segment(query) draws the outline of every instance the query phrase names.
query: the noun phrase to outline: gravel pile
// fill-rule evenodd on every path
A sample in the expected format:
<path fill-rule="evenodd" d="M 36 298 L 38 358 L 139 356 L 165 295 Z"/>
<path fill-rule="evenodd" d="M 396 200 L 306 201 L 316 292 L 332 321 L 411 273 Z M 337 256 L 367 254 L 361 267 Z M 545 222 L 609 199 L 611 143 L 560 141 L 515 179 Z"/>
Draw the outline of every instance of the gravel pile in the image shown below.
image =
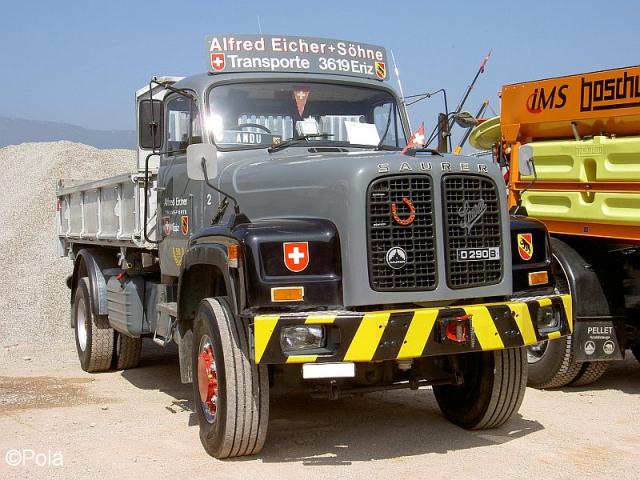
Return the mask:
<path fill-rule="evenodd" d="M 45 348 L 48 343 L 60 343 L 73 337 L 69 325 L 69 292 L 64 279 L 73 271 L 70 259 L 57 257 L 55 237 L 55 190 L 57 180 L 61 178 L 86 179 L 91 180 L 136 171 L 135 152 L 131 150 L 103 150 L 77 143 L 62 142 L 30 143 L 8 146 L 0 149 L 0 347 L 13 344 L 40 343 Z"/>

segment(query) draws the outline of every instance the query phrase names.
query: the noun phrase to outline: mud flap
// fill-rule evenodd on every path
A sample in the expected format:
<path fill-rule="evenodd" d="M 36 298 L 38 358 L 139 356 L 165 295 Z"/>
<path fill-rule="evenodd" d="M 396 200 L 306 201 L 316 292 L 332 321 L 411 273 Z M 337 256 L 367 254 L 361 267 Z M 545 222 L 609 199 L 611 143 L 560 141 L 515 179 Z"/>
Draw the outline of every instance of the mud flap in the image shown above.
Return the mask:
<path fill-rule="evenodd" d="M 611 317 L 589 318 L 577 319 L 574 327 L 573 338 L 573 342 L 575 346 L 575 357 L 577 362 L 586 362 L 620 360 L 624 360 L 624 349 L 620 346 L 625 344 L 619 336 L 619 332 L 623 331 L 620 321 Z"/>

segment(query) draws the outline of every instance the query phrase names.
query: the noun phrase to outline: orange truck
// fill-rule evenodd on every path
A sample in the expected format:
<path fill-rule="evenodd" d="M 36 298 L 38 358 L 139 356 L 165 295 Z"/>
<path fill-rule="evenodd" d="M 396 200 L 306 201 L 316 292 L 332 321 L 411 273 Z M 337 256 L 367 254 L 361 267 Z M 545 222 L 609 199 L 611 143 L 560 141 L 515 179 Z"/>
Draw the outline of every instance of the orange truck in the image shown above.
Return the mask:
<path fill-rule="evenodd" d="M 573 335 L 554 343 L 542 342 L 529 348 L 529 385 L 542 388 L 589 384 L 601 377 L 610 361 L 623 359 L 628 348 L 640 359 L 640 65 L 507 85 L 501 90 L 501 116 L 482 123 L 471 133 L 470 142 L 475 148 L 492 151 L 495 159 L 503 166 L 508 186 L 510 207 L 517 213 L 527 214 L 544 222 L 552 234 L 553 261 L 558 290 L 572 294 L 576 319 Z"/>

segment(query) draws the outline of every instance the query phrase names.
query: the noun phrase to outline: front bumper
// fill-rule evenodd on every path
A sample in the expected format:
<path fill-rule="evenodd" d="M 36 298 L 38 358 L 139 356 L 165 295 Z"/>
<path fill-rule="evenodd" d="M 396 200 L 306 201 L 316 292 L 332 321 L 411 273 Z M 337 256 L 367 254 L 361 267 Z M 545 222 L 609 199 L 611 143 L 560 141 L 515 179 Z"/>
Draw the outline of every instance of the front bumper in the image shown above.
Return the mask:
<path fill-rule="evenodd" d="M 516 301 L 437 308 L 424 308 L 367 312 L 311 312 L 264 315 L 258 315 L 253 318 L 254 359 L 256 363 L 273 364 L 320 362 L 365 362 L 410 359 L 421 357 L 503 349 L 524 346 L 569 335 L 573 328 L 570 294 Z M 320 351 L 301 354 L 284 354 L 280 342 L 280 332 L 282 328 L 297 325 L 324 325 L 329 333 L 328 346 Z M 443 343 L 438 333 L 440 320 L 463 315 L 470 315 L 471 334 L 467 343 Z M 538 309 L 551 306 L 559 321 L 557 329 L 544 333 L 539 332 L 536 323 Z"/>

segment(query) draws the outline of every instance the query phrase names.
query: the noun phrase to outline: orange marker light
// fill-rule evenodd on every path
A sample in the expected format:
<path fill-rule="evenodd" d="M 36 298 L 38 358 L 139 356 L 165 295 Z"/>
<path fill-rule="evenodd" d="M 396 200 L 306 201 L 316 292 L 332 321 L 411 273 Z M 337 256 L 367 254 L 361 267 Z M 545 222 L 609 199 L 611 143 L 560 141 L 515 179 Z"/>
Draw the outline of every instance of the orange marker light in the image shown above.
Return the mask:
<path fill-rule="evenodd" d="M 229 268 L 238 268 L 239 262 L 239 244 L 230 244 L 227 246 L 228 264 Z"/>
<path fill-rule="evenodd" d="M 548 271 L 540 271 L 538 272 L 530 272 L 528 276 L 529 286 L 543 285 L 548 284 L 549 279 L 548 278 Z"/>
<path fill-rule="evenodd" d="M 304 297 L 304 287 L 281 287 L 271 288 L 271 298 L 272 302 L 281 302 L 302 301 Z"/>

